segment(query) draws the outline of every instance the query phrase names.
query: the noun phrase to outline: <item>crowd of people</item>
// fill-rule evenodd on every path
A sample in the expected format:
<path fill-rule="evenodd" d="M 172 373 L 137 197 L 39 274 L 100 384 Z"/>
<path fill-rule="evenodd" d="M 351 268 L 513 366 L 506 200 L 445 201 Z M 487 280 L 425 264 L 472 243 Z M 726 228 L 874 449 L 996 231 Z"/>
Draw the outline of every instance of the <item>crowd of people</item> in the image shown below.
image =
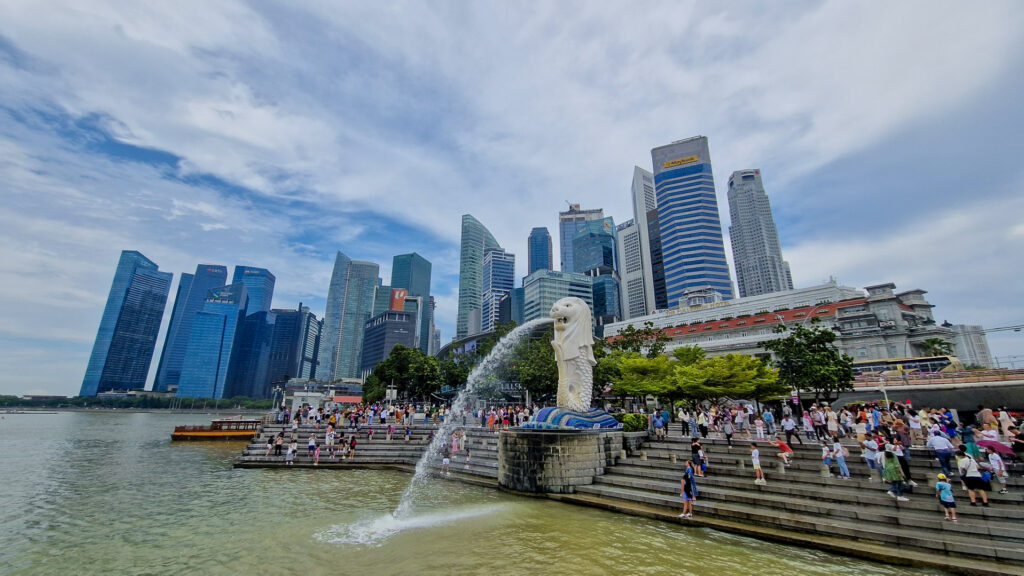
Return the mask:
<path fill-rule="evenodd" d="M 880 481 L 888 486 L 887 495 L 900 502 L 910 501 L 905 492 L 920 487 L 910 468 L 911 448 L 929 449 L 940 465 L 935 492 L 948 520 L 957 521 L 951 478 L 957 477 L 972 506 L 989 506 L 988 494 L 996 482 L 1000 494 L 1008 493 L 1009 475 L 1008 460 L 1024 461 L 1024 436 L 1014 415 L 1004 407 L 997 410 L 979 406 L 972 418 L 959 418 L 956 412 L 943 408 L 914 408 L 908 403 L 846 405 L 838 410 L 826 404 L 815 404 L 797 413 L 787 404 L 776 410 L 766 406 L 759 410 L 751 404 L 703 407 L 696 409 L 679 408 L 675 416 L 683 434 L 691 437 L 691 459 L 686 462 L 680 488 L 684 519 L 692 516 L 692 504 L 699 493 L 697 482 L 707 471 L 707 458 L 701 440 L 713 435 L 725 439 L 730 450 L 741 436 L 749 445 L 755 484 L 766 485 L 761 459 L 762 442 L 774 448 L 783 466 L 790 466 L 795 453 L 791 444 L 815 444 L 821 447 L 821 463 L 834 476 L 846 481 L 852 477 L 847 462 L 851 448 L 858 450 L 869 471 L 868 481 Z M 665 408 L 649 413 L 649 432 L 659 439 L 664 438 L 672 415 Z"/>

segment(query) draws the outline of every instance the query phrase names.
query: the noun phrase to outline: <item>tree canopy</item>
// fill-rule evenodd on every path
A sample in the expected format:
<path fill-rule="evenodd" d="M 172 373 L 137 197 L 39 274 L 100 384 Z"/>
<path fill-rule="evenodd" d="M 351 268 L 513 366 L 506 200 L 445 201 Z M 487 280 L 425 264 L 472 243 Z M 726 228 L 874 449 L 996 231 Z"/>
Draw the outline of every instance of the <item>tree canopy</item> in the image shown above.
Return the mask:
<path fill-rule="evenodd" d="M 775 329 L 776 333 L 788 333 L 786 337 L 759 343 L 763 348 L 776 354 L 774 364 L 778 369 L 780 382 L 793 389 L 813 392 L 816 402 L 826 401 L 831 402 L 837 398 L 839 393 L 853 390 L 852 358 L 839 350 L 834 344 L 837 337 L 835 333 L 821 325 L 817 319 L 812 319 L 810 327 L 798 325 L 790 327 L 781 324 Z"/>
<path fill-rule="evenodd" d="M 709 400 L 717 402 L 726 399 L 768 400 L 784 394 L 789 388 L 779 384 L 777 372 L 769 367 L 760 359 L 745 355 L 731 354 L 723 356 L 703 359 L 688 365 L 682 364 L 676 366 L 673 371 L 673 398 L 686 398 L 700 401 Z"/>
<path fill-rule="evenodd" d="M 438 360 L 425 354 L 417 348 L 410 348 L 397 344 L 386 359 L 376 366 L 364 383 L 363 396 L 365 401 L 374 401 L 384 398 L 388 385 L 394 385 L 399 396 L 414 397 L 424 397 L 441 387 L 441 376 Z"/>
<path fill-rule="evenodd" d="M 645 354 L 649 359 L 661 355 L 670 339 L 659 329 L 655 328 L 653 322 L 647 321 L 642 328 L 636 328 L 631 324 L 610 339 L 604 341 L 605 345 L 611 349 L 623 352 L 630 352 L 638 354 Z"/>

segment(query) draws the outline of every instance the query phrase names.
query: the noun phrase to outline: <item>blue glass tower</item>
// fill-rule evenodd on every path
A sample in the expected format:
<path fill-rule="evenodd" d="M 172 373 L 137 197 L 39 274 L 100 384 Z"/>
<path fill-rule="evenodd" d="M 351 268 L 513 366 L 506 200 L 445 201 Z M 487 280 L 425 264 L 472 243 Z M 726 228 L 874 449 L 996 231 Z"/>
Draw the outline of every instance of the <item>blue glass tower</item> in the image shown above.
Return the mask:
<path fill-rule="evenodd" d="M 273 274 L 263 268 L 235 265 L 232 283 L 243 283 L 246 287 L 249 298 L 248 314 L 253 314 L 257 312 L 270 312 L 276 279 Z"/>
<path fill-rule="evenodd" d="M 546 227 L 534 227 L 528 238 L 528 275 L 536 271 L 542 269 L 553 270 L 553 253 L 551 235 Z"/>
<path fill-rule="evenodd" d="M 481 274 L 482 284 L 481 323 L 481 332 L 491 332 L 497 327 L 500 309 L 500 302 L 514 288 L 515 270 L 515 256 L 500 249 L 486 251 L 483 261 Z"/>
<path fill-rule="evenodd" d="M 665 278 L 665 290 L 668 307 L 674 307 L 684 300 L 684 293 L 689 290 L 710 289 L 718 292 L 724 300 L 734 298 L 731 274 L 727 263 L 709 152 L 707 137 L 698 136 L 653 149 L 652 154 L 662 259 Z"/>
<path fill-rule="evenodd" d="M 230 364 L 238 355 L 236 341 L 245 318 L 248 298 L 245 286 L 241 282 L 208 291 L 203 308 L 194 319 L 177 392 L 178 397 L 219 399 L 226 396 Z"/>
<path fill-rule="evenodd" d="M 344 378 L 359 378 L 361 365 L 363 334 L 365 323 L 372 315 L 375 293 L 379 283 L 379 265 L 370 262 L 354 261 L 338 250 L 333 270 L 329 289 L 321 339 L 320 367 L 316 370 L 318 379 L 332 381 Z"/>
<path fill-rule="evenodd" d="M 427 303 L 430 296 L 432 265 L 428 260 L 416 253 L 397 255 L 393 257 L 391 288 L 407 289 L 409 296 L 420 297 Z M 432 336 L 433 322 L 432 311 L 429 306 L 425 306 L 420 316 L 419 339 L 419 347 L 422 352 L 428 353 Z"/>
<path fill-rule="evenodd" d="M 612 218 L 602 218 L 581 223 L 572 239 L 573 260 L 575 268 L 574 272 L 583 273 L 596 268 L 606 268 L 610 270 L 616 268 L 615 255 L 615 226 Z"/>
<path fill-rule="evenodd" d="M 144 389 L 173 274 L 158 271 L 158 266 L 137 251 L 122 251 L 101 320 L 80 392 L 80 396 L 94 396 L 101 392 L 118 389 Z"/>
<path fill-rule="evenodd" d="M 202 309 L 209 290 L 226 285 L 227 267 L 218 265 L 201 264 L 197 266 L 195 274 L 181 274 L 173 309 L 154 383 L 153 391 L 167 391 L 169 387 L 178 385 L 189 339 L 196 314 Z"/>

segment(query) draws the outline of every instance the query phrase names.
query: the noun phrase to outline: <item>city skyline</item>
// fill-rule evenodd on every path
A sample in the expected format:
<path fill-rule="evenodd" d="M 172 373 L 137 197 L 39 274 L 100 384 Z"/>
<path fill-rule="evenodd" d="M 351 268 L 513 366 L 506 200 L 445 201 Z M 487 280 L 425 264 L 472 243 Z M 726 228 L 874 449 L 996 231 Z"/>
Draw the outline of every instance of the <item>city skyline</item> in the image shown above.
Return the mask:
<path fill-rule="evenodd" d="M 633 213 L 628 192 L 634 165 L 651 170 L 651 148 L 700 133 L 711 138 L 721 225 L 727 227 L 726 180 L 731 172 L 755 165 L 769 173 L 772 209 L 795 286 L 817 285 L 831 276 L 856 287 L 887 281 L 927 288 L 938 320 L 989 327 L 1021 323 L 1024 310 L 1013 289 L 1024 281 L 1014 262 L 1024 247 L 1024 171 L 1012 154 L 1024 115 L 1010 95 L 1020 93 L 1024 40 L 1016 32 L 1024 18 L 1017 4 L 994 2 L 960 11 L 925 2 L 894 5 L 888 24 L 844 3 L 807 4 L 777 14 L 754 3 L 638 10 L 631 6 L 509 8 L 507 23 L 497 25 L 488 7 L 405 7 L 398 19 L 358 7 L 251 6 L 229 2 L 204 7 L 200 19 L 157 5 L 129 12 L 85 2 L 54 8 L 45 19 L 12 3 L 0 6 L 0 174 L 4 182 L 2 337 L 5 346 L 0 393 L 75 393 L 85 370 L 119 251 L 138 250 L 175 276 L 170 291 L 200 262 L 247 262 L 275 272 L 274 307 L 302 302 L 322 318 L 335 252 L 378 264 L 385 279 L 394 254 L 417 252 L 432 263 L 437 319 L 445 343 L 456 333 L 460 215 L 471 213 L 512 253 L 528 254 L 525 240 L 532 227 L 555 229 L 566 199 L 625 223 Z M 990 334 L 993 357 L 1023 353 L 1019 333 Z M 172 309 L 166 308 L 156 349 L 159 355 Z M 526 275 L 527 257 L 516 262 L 516 282 Z M 544 32 L 553 25 L 565 29 L 557 38 Z M 725 256 L 735 271 L 727 238 Z"/>

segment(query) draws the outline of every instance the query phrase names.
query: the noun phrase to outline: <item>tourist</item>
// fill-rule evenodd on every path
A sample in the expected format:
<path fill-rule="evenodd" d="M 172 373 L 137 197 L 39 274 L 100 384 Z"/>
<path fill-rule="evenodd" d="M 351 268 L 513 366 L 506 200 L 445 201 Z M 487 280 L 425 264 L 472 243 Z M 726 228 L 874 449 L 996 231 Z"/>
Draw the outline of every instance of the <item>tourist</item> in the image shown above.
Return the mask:
<path fill-rule="evenodd" d="M 273 435 L 268 435 L 267 437 L 265 457 L 269 457 L 274 447 L 274 443 L 275 439 Z"/>
<path fill-rule="evenodd" d="M 722 429 L 727 441 L 728 445 L 730 448 L 734 445 L 732 443 L 732 438 L 734 433 L 734 429 L 733 424 L 731 418 L 727 415 L 723 420 Z"/>
<path fill-rule="evenodd" d="M 831 477 L 832 476 L 831 467 L 833 461 L 832 456 L 832 449 L 830 444 L 822 443 L 821 448 L 821 459 L 823 467 L 828 471 L 828 476 Z"/>
<path fill-rule="evenodd" d="M 697 424 L 702 438 L 706 439 L 708 435 L 708 418 L 706 412 L 703 410 L 699 410 L 697 420 Z"/>
<path fill-rule="evenodd" d="M 982 506 L 988 507 L 987 491 L 991 489 L 990 483 L 982 477 L 977 461 L 968 452 L 965 446 L 957 447 L 958 469 L 962 482 L 966 486 L 971 506 L 977 506 L 976 495 L 980 495 L 982 499 Z"/>
<path fill-rule="evenodd" d="M 831 456 L 836 463 L 840 473 L 840 478 L 844 480 L 850 480 L 850 473 L 847 465 L 845 459 L 849 454 L 847 449 L 843 447 L 837 438 L 834 440 L 832 445 Z"/>
<path fill-rule="evenodd" d="M 325 442 L 329 456 L 333 459 L 335 455 L 335 448 L 336 432 L 332 424 L 329 423 L 325 433 Z"/>
<path fill-rule="evenodd" d="M 803 413 L 801 420 L 802 420 L 802 428 L 806 439 L 810 440 L 814 440 L 814 426 L 813 421 L 809 412 L 805 410 Z"/>
<path fill-rule="evenodd" d="M 411 439 L 411 435 L 412 431 L 407 418 L 404 430 L 404 434 L 405 442 L 409 442 Z"/>
<path fill-rule="evenodd" d="M 882 477 L 884 481 L 889 482 L 890 488 L 887 494 L 900 502 L 910 501 L 903 494 L 903 485 L 905 477 L 902 469 L 894 451 L 894 445 L 886 444 L 882 456 Z"/>
<path fill-rule="evenodd" d="M 988 459 L 989 469 L 992 477 L 1001 485 L 1000 494 L 1008 494 L 1008 474 L 1006 466 L 1002 458 L 995 448 L 990 446 L 986 448 Z"/>
<path fill-rule="evenodd" d="M 451 453 L 448 446 L 445 445 L 442 452 L 442 464 L 441 473 L 446 477 L 450 476 L 449 465 L 450 467 L 450 459 Z"/>
<path fill-rule="evenodd" d="M 786 438 L 787 445 L 792 443 L 792 439 L 795 437 L 798 443 L 803 444 L 799 434 L 796 430 L 797 426 L 796 421 L 788 414 L 782 418 L 781 425 Z"/>
<path fill-rule="evenodd" d="M 830 406 L 825 406 L 824 418 L 826 430 L 830 438 L 837 438 L 839 435 L 839 425 L 838 414 L 832 410 Z"/>
<path fill-rule="evenodd" d="M 1000 409 L 1000 413 L 998 419 L 1003 434 L 1007 441 L 1011 440 L 1012 436 L 1010 429 L 1014 424 L 1014 420 L 1005 406 Z"/>
<path fill-rule="evenodd" d="M 657 411 L 653 418 L 653 424 L 656 437 L 659 440 L 663 440 L 665 437 L 665 421 L 661 413 Z"/>
<path fill-rule="evenodd" d="M 773 435 L 776 433 L 775 426 L 775 418 L 771 410 L 766 407 L 763 412 L 762 418 L 766 426 L 767 432 L 769 435 Z"/>
<path fill-rule="evenodd" d="M 318 466 L 321 450 L 321 449 L 319 445 L 317 445 L 314 452 L 313 458 L 313 462 L 314 466 Z"/>
<path fill-rule="evenodd" d="M 274 441 L 274 455 L 278 456 L 282 455 L 282 451 L 284 442 L 284 431 L 280 431 Z"/>
<path fill-rule="evenodd" d="M 357 442 L 356 434 L 352 434 L 349 444 L 349 448 L 348 455 L 349 457 L 354 458 L 356 454 L 356 450 Z"/>
<path fill-rule="evenodd" d="M 901 439 L 898 438 L 893 441 L 894 450 L 893 450 L 904 474 L 905 480 L 912 488 L 916 488 L 919 485 L 911 478 L 910 457 L 910 451 Z"/>
<path fill-rule="evenodd" d="M 863 457 L 869 469 L 869 481 L 875 481 L 874 471 L 878 468 L 877 459 L 879 447 L 878 442 L 869 436 L 860 444 L 863 450 Z"/>
<path fill-rule="evenodd" d="M 374 429 L 370 424 L 367 428 L 367 441 L 371 441 L 373 439 Z"/>
<path fill-rule="evenodd" d="M 919 414 L 910 411 L 908 414 L 908 419 L 911 442 L 910 446 L 921 446 L 925 441 L 922 425 L 922 420 Z"/>
<path fill-rule="evenodd" d="M 1008 437 L 1011 443 L 1011 447 L 1019 460 L 1024 460 L 1024 430 L 1019 430 L 1015 425 L 1010 425 L 1008 428 Z"/>
<path fill-rule="evenodd" d="M 788 443 L 782 441 L 777 438 L 772 438 L 768 443 L 779 450 L 777 456 L 781 459 L 785 466 L 790 466 L 791 464 L 790 459 L 794 453 L 794 451 Z"/>
<path fill-rule="evenodd" d="M 393 423 L 389 423 L 387 427 L 386 434 L 386 440 L 390 442 L 392 440 L 394 432 L 395 432 L 395 426 Z"/>
<path fill-rule="evenodd" d="M 765 424 L 762 418 L 758 417 L 755 421 L 755 426 L 756 436 L 758 440 L 765 440 Z"/>
<path fill-rule="evenodd" d="M 692 460 L 688 460 L 685 465 L 683 477 L 681 481 L 681 489 L 680 496 L 683 500 L 683 512 L 678 516 L 681 518 L 691 518 L 693 510 L 692 504 L 697 498 L 699 492 L 696 484 L 694 464 Z"/>
<path fill-rule="evenodd" d="M 459 446 L 460 431 L 457 431 L 452 434 L 451 443 L 451 454 L 457 454 Z"/>
<path fill-rule="evenodd" d="M 931 435 L 926 443 L 927 447 L 932 448 L 939 462 L 943 473 L 948 476 L 952 473 L 950 461 L 955 452 L 955 447 L 942 433 L 936 426 Z"/>
<path fill-rule="evenodd" d="M 957 523 L 956 504 L 951 485 L 946 474 L 941 473 L 937 475 L 938 481 L 935 486 L 936 496 L 939 500 L 943 508 L 945 516 L 945 520 L 950 520 Z"/>
<path fill-rule="evenodd" d="M 290 466 L 293 465 L 296 455 L 298 451 L 297 445 L 297 441 L 293 439 L 290 444 L 286 456 L 286 465 Z"/>
<path fill-rule="evenodd" d="M 756 443 L 751 443 L 751 458 L 752 464 L 755 474 L 755 484 L 760 485 L 766 485 L 766 481 L 760 464 L 759 453 Z"/>

